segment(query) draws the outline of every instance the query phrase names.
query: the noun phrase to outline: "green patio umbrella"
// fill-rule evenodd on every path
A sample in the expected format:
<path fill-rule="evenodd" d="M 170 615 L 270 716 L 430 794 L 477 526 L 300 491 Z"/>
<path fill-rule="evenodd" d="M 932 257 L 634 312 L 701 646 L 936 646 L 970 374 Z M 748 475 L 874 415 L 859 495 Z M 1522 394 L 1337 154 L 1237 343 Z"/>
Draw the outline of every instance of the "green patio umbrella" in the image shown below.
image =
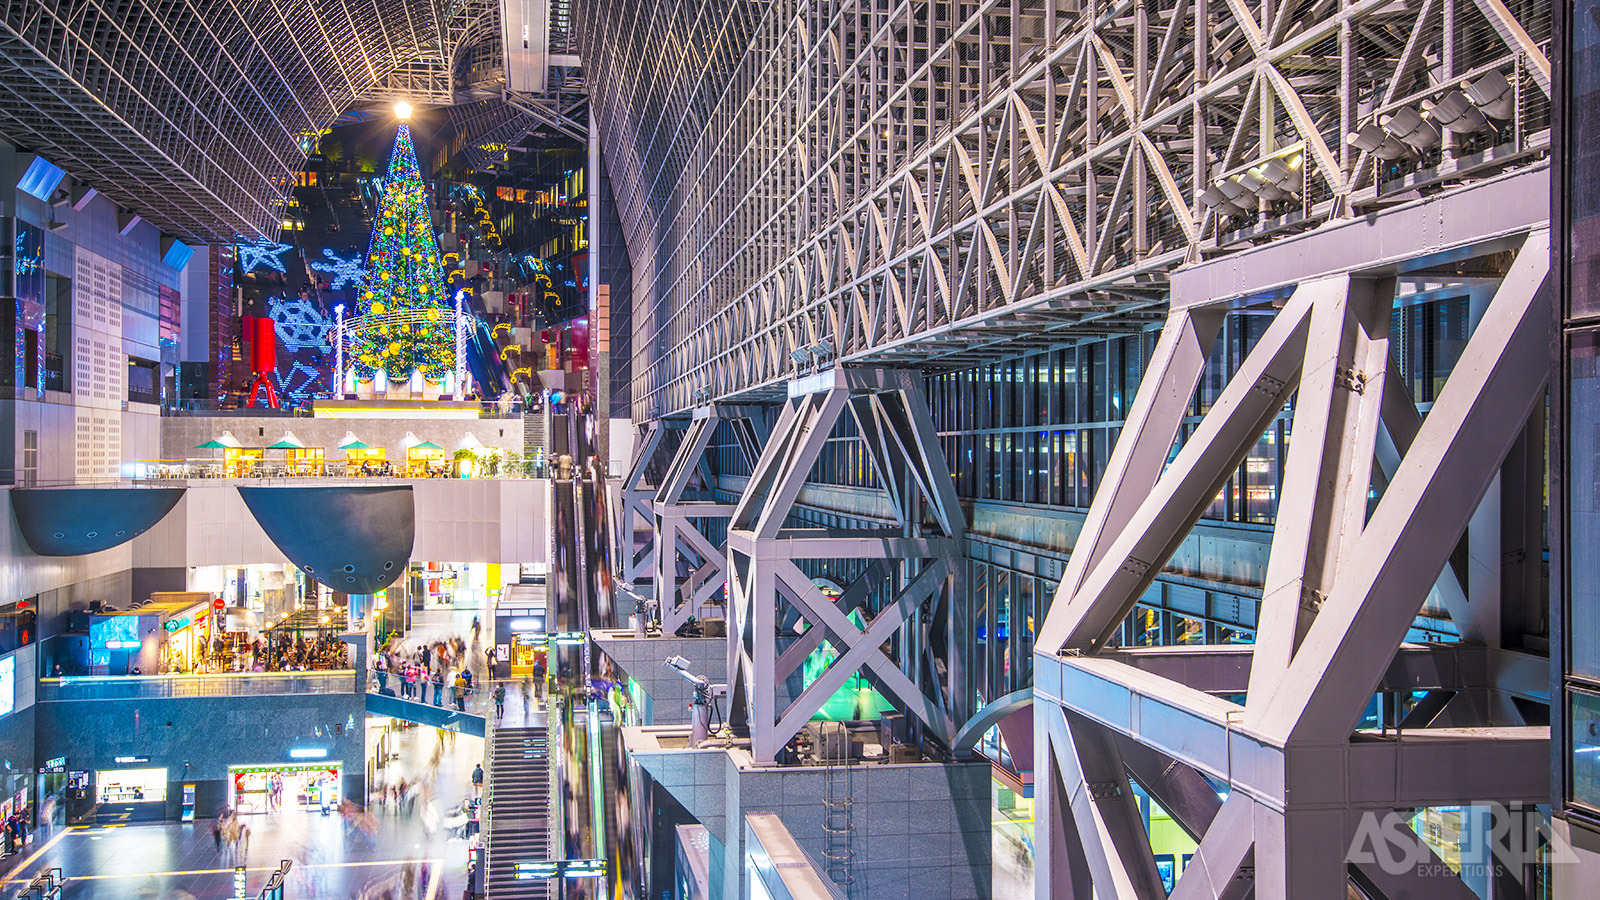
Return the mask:
<path fill-rule="evenodd" d="M 209 440 L 199 445 L 194 449 L 237 449 L 242 446 L 238 440 L 232 435 L 230 431 L 224 431 L 220 437 Z"/>
<path fill-rule="evenodd" d="M 290 432 L 286 432 L 285 435 L 276 442 L 267 446 L 266 449 L 293 449 L 297 450 L 301 449 L 305 449 L 305 444 Z"/>
<path fill-rule="evenodd" d="M 358 440 L 348 443 L 344 443 L 340 445 L 341 449 L 349 450 L 353 449 L 362 450 L 371 448 L 371 445 L 365 443 Z"/>
<path fill-rule="evenodd" d="M 442 447 L 430 441 L 424 441 L 413 446 L 411 449 L 432 450 L 443 450 Z"/>

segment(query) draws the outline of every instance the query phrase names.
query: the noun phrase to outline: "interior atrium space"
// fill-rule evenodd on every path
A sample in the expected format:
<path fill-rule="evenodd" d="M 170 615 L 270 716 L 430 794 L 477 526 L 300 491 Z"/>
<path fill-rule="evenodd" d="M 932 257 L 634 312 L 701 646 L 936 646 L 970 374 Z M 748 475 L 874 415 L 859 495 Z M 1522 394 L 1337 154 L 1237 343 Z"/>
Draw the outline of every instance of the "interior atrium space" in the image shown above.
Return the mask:
<path fill-rule="evenodd" d="M 1600 881 L 1600 0 L 0 0 L 0 900 L 1591 900 Z"/>

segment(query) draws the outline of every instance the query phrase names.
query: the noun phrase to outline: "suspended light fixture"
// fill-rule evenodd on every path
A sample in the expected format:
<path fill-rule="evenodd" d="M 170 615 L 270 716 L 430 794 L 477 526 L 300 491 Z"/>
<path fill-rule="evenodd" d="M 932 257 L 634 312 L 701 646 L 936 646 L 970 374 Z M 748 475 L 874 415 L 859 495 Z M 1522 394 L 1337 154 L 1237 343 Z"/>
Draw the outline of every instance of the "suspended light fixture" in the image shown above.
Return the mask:
<path fill-rule="evenodd" d="M 1516 100 L 1514 91 L 1502 72 L 1498 70 L 1490 70 L 1473 81 L 1461 83 L 1461 89 L 1483 114 L 1493 119 L 1506 120 L 1513 118 Z"/>
<path fill-rule="evenodd" d="M 1425 151 L 1435 146 L 1440 142 L 1442 134 L 1438 126 L 1424 117 L 1414 108 L 1406 106 L 1397 109 L 1391 114 L 1380 119 L 1380 126 L 1395 138 L 1420 151 Z"/>
<path fill-rule="evenodd" d="M 1403 158 L 1412 153 L 1407 147 L 1375 123 L 1368 123 L 1357 132 L 1353 132 L 1347 136 L 1347 143 L 1362 151 L 1371 153 L 1381 159 L 1392 160 Z"/>
<path fill-rule="evenodd" d="M 403 121 L 409 119 L 413 111 L 413 107 L 407 101 L 401 101 L 396 103 L 394 109 L 396 117 Z"/>

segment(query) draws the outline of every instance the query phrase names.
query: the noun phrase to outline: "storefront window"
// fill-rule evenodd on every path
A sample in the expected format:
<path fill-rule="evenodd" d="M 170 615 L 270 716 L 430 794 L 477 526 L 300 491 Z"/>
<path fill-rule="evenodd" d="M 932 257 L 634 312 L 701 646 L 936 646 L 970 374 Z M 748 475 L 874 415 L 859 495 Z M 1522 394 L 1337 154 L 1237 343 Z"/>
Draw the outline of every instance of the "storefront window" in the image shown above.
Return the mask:
<path fill-rule="evenodd" d="M 1574 691 L 1570 696 L 1571 744 L 1571 800 L 1600 810 L 1600 695 Z"/>
<path fill-rule="evenodd" d="M 283 809 L 317 809 L 337 806 L 340 800 L 340 779 L 342 766 L 337 763 L 318 763 L 239 767 L 230 767 L 230 804 L 241 813 L 261 813 Z"/>

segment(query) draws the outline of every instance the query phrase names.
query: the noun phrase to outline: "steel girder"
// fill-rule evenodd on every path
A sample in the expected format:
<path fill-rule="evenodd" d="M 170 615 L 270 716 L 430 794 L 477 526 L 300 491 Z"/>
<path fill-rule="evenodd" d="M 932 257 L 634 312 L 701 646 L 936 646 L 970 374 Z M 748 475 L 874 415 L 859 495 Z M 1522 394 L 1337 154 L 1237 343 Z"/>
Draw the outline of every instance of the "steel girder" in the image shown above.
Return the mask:
<path fill-rule="evenodd" d="M 659 619 L 663 634 L 673 634 L 692 616 L 701 617 L 704 604 L 719 599 L 727 583 L 727 542 L 718 544 L 706 533 L 711 520 L 731 518 L 736 504 L 717 501 L 714 495 L 716 479 L 706 455 L 719 424 L 727 422 L 734 432 L 737 450 L 753 469 L 767 440 L 764 409 L 756 407 L 732 407 L 715 405 L 697 409 L 654 498 L 654 574 L 652 579 L 659 605 Z M 679 562 L 687 562 L 691 573 L 686 579 L 679 579 Z M 699 488 L 691 498 L 691 483 L 698 483 Z"/>
<path fill-rule="evenodd" d="M 659 455 L 665 435 L 671 426 L 670 420 L 658 419 L 637 426 L 629 468 L 621 483 L 621 508 L 619 512 L 619 531 L 622 554 L 620 579 L 643 596 L 649 596 L 644 586 L 652 587 L 655 568 L 656 539 L 654 505 L 660 474 L 657 470 Z"/>
<path fill-rule="evenodd" d="M 795 383 L 730 519 L 727 544 L 729 675 L 736 713 L 748 720 L 753 758 L 762 765 L 774 762 L 785 745 L 858 670 L 939 743 L 950 746 L 973 711 L 957 650 L 970 627 L 963 591 L 962 543 L 967 525 L 929 415 L 920 375 L 912 371 L 832 369 Z M 895 517 L 890 526 L 863 530 L 798 528 L 788 521 L 829 434 L 844 415 L 852 416 Z M 794 561 L 823 559 L 867 561 L 853 581 L 831 600 Z M 825 638 L 839 657 L 814 682 L 796 694 L 780 691 L 798 666 Z M 810 629 L 779 653 L 780 614 L 786 603 Z M 848 616 L 860 609 L 866 625 L 858 628 Z M 898 652 L 896 659 L 882 649 L 892 644 Z"/>
<path fill-rule="evenodd" d="M 271 238 L 278 234 L 280 205 L 304 161 L 303 143 L 355 104 L 402 96 L 418 102 L 452 103 L 452 69 L 462 48 L 497 32 L 497 0 L 77 0 L 4 0 L 0 13 L 0 134 L 48 158 L 171 234 L 199 241 Z"/>
<path fill-rule="evenodd" d="M 1482 703 L 1485 691 L 1538 689 L 1515 654 L 1499 648 L 1501 598 L 1501 578 L 1468 578 L 1451 610 L 1463 623 L 1498 674 L 1435 659 L 1401 644 L 1431 588 L 1451 579 L 1449 559 L 1465 536 L 1473 558 L 1500 554 L 1502 486 L 1545 395 L 1550 323 L 1544 293 L 1549 261 L 1549 232 L 1541 227 L 1526 235 L 1492 298 L 1475 311 L 1476 329 L 1424 421 L 1388 364 L 1388 329 L 1396 296 L 1394 270 L 1317 276 L 1283 296 L 1254 285 L 1175 306 L 1086 522 L 1035 647 L 1035 727 L 1041 823 L 1071 819 L 1063 834 L 1039 841 L 1040 898 L 1068 879 L 1052 869 L 1082 858 L 1099 897 L 1163 898 L 1146 836 L 1128 802 L 1130 773 L 1148 791 L 1169 790 L 1200 847 L 1172 897 L 1344 898 L 1351 880 L 1369 895 L 1471 898 L 1471 890 L 1436 866 L 1400 873 L 1346 861 L 1367 814 L 1470 802 L 1539 803 L 1548 797 L 1548 727 L 1525 727 L 1513 709 Z M 1256 639 L 1246 664 L 1231 646 L 1171 654 L 1108 650 L 1111 633 L 1289 395 L 1295 395 L 1293 431 Z M 1271 297 L 1275 318 L 1176 457 L 1167 460 L 1190 397 L 1205 366 L 1219 309 Z M 1398 732 L 1356 729 L 1375 691 L 1429 689 Z M 1187 808 L 1172 778 L 1193 782 L 1198 774 L 1228 789 L 1226 801 Z M 1388 471 L 1380 499 L 1368 510 L 1374 463 Z M 1498 234 L 1457 259 L 1504 248 Z M 1314 253 L 1319 235 L 1297 241 L 1301 253 Z"/>
<path fill-rule="evenodd" d="M 595 111 L 634 265 L 638 358 L 634 366 L 636 416 L 687 409 L 702 389 L 718 398 L 773 395 L 797 367 L 791 358 L 826 341 L 845 362 L 959 368 L 1085 336 L 1143 327 L 1160 316 L 1169 272 L 1191 262 L 1386 204 L 1401 191 L 1436 190 L 1491 168 L 1522 165 L 1548 146 L 1548 5 L 1490 0 L 1157 0 L 895 0 L 891 2 L 583 0 L 582 47 L 594 68 Z M 1488 136 L 1445 134 L 1447 148 L 1395 167 L 1346 142 L 1345 135 L 1407 106 L 1414 109 L 1493 69 L 1514 86 L 1515 106 Z M 1300 161 L 1294 198 L 1261 203 L 1225 219 L 1199 199 L 1212 185 L 1282 151 Z"/>

